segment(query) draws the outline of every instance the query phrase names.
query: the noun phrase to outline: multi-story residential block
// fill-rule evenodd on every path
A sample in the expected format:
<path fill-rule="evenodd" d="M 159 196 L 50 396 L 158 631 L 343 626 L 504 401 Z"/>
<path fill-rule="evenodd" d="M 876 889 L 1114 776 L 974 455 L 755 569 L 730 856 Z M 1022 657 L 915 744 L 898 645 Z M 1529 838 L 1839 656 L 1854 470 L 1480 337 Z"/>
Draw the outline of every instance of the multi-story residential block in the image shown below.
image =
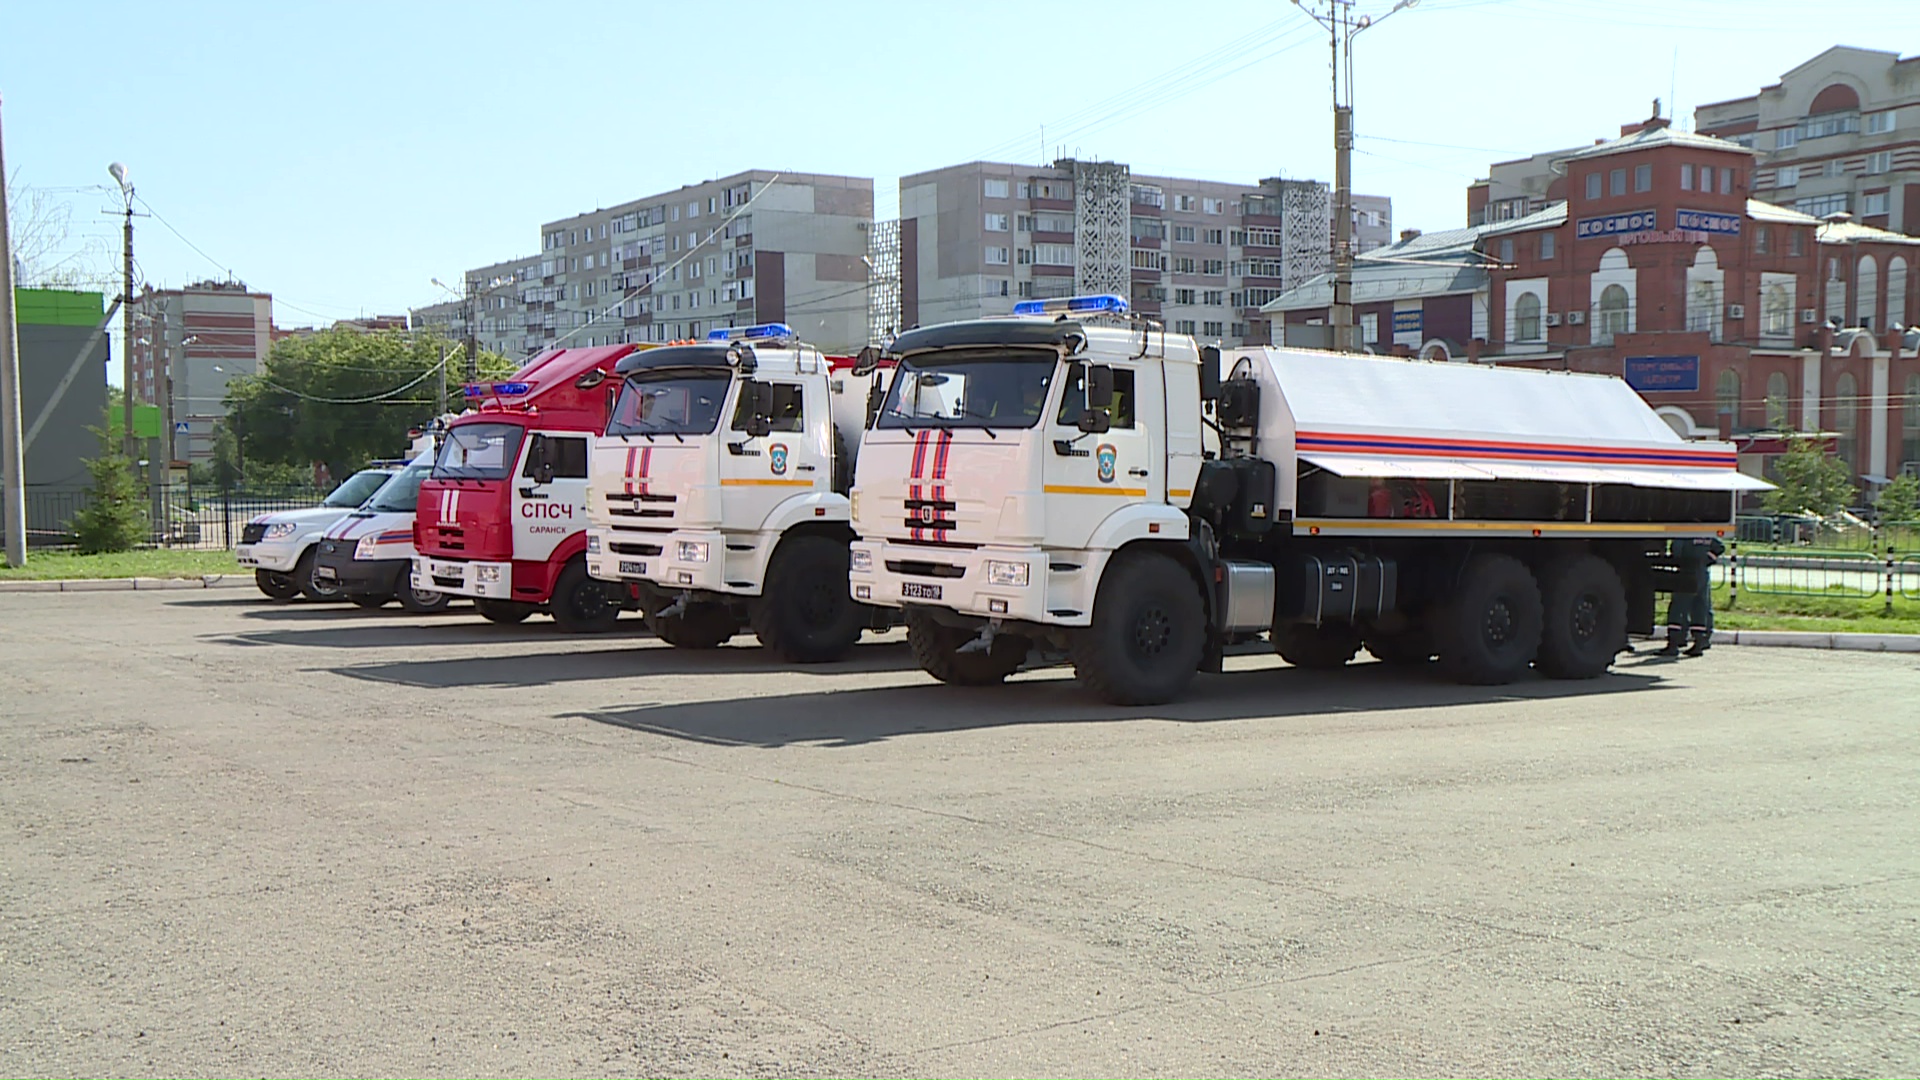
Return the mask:
<path fill-rule="evenodd" d="M 1493 222 L 1517 219 L 1539 211 L 1564 195 L 1555 189 L 1555 182 L 1564 176 L 1564 161 L 1585 148 L 1577 147 L 1571 149 L 1543 152 L 1521 159 L 1493 164 L 1486 179 L 1479 180 L 1467 187 L 1467 226 L 1472 227 Z"/>
<path fill-rule="evenodd" d="M 1353 199 L 1354 247 L 1356 254 L 1376 250 L 1393 242 L 1394 236 L 1392 217 L 1391 198 L 1383 196 L 1355 195 Z"/>
<path fill-rule="evenodd" d="M 507 355 L 524 355 L 560 343 L 587 345 L 697 338 L 716 328 L 785 321 L 804 339 L 830 351 L 854 349 L 868 341 L 868 291 L 875 285 L 867 257 L 873 210 L 872 180 L 867 178 L 751 170 L 548 223 L 541 228 L 541 254 L 526 266 L 505 263 L 468 274 L 468 294 L 481 299 L 478 318 L 504 341 L 518 344 Z M 489 308 L 483 301 L 494 291 L 521 304 L 516 327 L 511 303 Z"/>
<path fill-rule="evenodd" d="M 410 326 L 415 329 L 434 329 L 455 342 L 463 342 L 469 337 L 469 321 L 479 349 L 517 359 L 530 355 L 526 340 L 528 302 L 522 299 L 522 293 L 538 286 L 542 259 L 535 255 L 468 270 L 463 277 L 464 295 L 410 310 Z"/>
<path fill-rule="evenodd" d="M 1753 96 L 1703 106 L 1695 110 L 1695 128 L 1759 152 L 1753 186 L 1755 196 L 1820 218 L 1843 211 L 1864 224 L 1905 233 L 1920 233 L 1920 56 L 1901 59 L 1897 53 L 1835 46 L 1808 60 Z"/>
<path fill-rule="evenodd" d="M 166 406 L 163 414 L 171 418 L 172 460 L 190 462 L 210 460 L 215 425 L 224 418 L 226 385 L 234 376 L 254 374 L 265 359 L 274 338 L 271 294 L 252 291 L 241 281 L 205 281 L 179 289 L 148 289 L 135 300 L 136 339 L 131 345 L 134 368 L 134 393 L 138 400 Z"/>
<path fill-rule="evenodd" d="M 1122 294 L 1141 312 L 1158 317 L 1172 330 L 1230 344 L 1268 341 L 1268 320 L 1259 310 L 1291 284 L 1326 270 L 1331 260 L 1330 190 L 1317 181 L 1268 179 L 1252 185 L 1133 174 L 1126 164 L 1063 159 L 1047 167 L 976 161 L 904 177 L 900 181 L 901 220 L 898 227 L 899 325 L 909 326 L 1010 312 L 1018 300 L 1095 293 Z M 1391 230 L 1390 201 L 1361 195 L 1355 198 L 1360 247 L 1386 242 Z"/>

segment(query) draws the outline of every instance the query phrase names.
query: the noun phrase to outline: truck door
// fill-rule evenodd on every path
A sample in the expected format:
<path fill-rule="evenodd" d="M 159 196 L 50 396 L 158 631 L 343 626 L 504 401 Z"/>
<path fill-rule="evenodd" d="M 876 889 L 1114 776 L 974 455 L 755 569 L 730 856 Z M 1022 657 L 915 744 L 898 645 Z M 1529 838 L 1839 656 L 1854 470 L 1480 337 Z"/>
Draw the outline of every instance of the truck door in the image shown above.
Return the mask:
<path fill-rule="evenodd" d="M 757 529 L 781 502 L 802 490 L 831 483 L 831 466 L 827 450 L 818 435 L 825 430 L 827 403 L 823 398 L 824 384 L 810 388 L 806 381 L 776 377 L 761 380 L 771 386 L 772 403 L 769 433 L 755 438 L 748 433 L 748 411 L 745 406 L 747 384 L 743 381 L 735 386 L 736 406 L 727 429 L 722 432 L 721 474 L 723 519 L 728 530 Z M 809 425 L 817 417 L 821 423 Z"/>
<path fill-rule="evenodd" d="M 1134 364 L 1113 364 L 1114 396 L 1110 411 L 1111 425 L 1107 433 L 1082 433 L 1077 426 L 1086 409 L 1085 368 L 1081 362 L 1068 363 L 1059 405 L 1049 419 L 1042 449 L 1047 544 L 1083 548 L 1099 525 L 1112 513 L 1132 503 L 1165 501 L 1164 458 L 1156 375 Z"/>
<path fill-rule="evenodd" d="M 514 519 L 514 559 L 544 563 L 570 534 L 585 528 L 589 439 L 583 432 L 546 432 L 527 439 L 513 493 Z M 552 467 L 551 478 L 543 480 L 540 467 L 541 454 Z"/>

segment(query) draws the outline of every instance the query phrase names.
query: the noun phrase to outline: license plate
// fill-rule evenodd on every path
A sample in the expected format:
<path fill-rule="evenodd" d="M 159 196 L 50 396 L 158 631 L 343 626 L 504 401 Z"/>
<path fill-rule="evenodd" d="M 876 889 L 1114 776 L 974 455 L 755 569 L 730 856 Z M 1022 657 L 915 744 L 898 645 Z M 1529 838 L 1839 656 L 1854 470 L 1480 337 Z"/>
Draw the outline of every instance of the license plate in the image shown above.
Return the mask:
<path fill-rule="evenodd" d="M 901 588 L 901 595 L 905 598 L 936 600 L 942 599 L 942 586 L 935 584 L 928 584 L 913 582 L 903 582 Z"/>
<path fill-rule="evenodd" d="M 620 560 L 618 564 L 618 572 L 623 575 L 645 576 L 646 572 L 646 562 Z"/>
<path fill-rule="evenodd" d="M 313 575 L 316 579 L 332 581 L 337 577 L 335 569 L 331 567 L 322 565 L 314 567 Z"/>

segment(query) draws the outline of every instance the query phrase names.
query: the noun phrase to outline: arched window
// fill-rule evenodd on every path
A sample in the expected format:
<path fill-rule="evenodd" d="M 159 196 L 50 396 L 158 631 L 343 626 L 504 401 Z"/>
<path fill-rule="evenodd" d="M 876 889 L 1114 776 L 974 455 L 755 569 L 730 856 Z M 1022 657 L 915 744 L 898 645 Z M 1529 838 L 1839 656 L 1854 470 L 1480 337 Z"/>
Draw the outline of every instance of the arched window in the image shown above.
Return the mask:
<path fill-rule="evenodd" d="M 1878 285 L 1876 263 L 1870 255 L 1864 255 L 1859 258 L 1854 286 L 1853 320 L 1850 325 L 1873 329 Z"/>
<path fill-rule="evenodd" d="M 1628 332 L 1629 326 L 1629 296 L 1625 288 L 1617 284 L 1610 284 L 1601 293 L 1597 320 L 1602 343 L 1611 343 L 1615 334 Z"/>
<path fill-rule="evenodd" d="M 1724 419 L 1726 430 L 1730 433 L 1738 429 L 1740 421 L 1740 396 L 1741 382 L 1738 373 L 1731 369 L 1722 372 L 1717 379 L 1715 391 L 1717 414 Z"/>
<path fill-rule="evenodd" d="M 1859 411 L 1856 379 L 1850 374 L 1842 374 L 1836 382 L 1834 408 L 1835 430 L 1837 434 L 1837 456 L 1851 469 L 1858 470 L 1856 461 Z"/>
<path fill-rule="evenodd" d="M 1687 308 L 1687 330 L 1693 332 L 1706 332 L 1714 335 L 1714 340 L 1718 339 L 1719 320 L 1718 316 L 1718 284 L 1710 280 L 1695 280 L 1690 283 Z"/>
<path fill-rule="evenodd" d="M 1522 292 L 1515 301 L 1515 340 L 1523 342 L 1537 341 L 1542 339 L 1541 311 L 1542 305 L 1538 294 L 1530 292 Z"/>
<path fill-rule="evenodd" d="M 1763 334 L 1769 336 L 1787 336 L 1792 333 L 1793 297 L 1785 285 L 1777 283 L 1769 286 L 1762 300 Z"/>
<path fill-rule="evenodd" d="M 1766 428 L 1773 430 L 1786 430 L 1788 423 L 1788 380 L 1782 372 L 1774 372 L 1769 375 L 1766 383 L 1765 412 Z"/>
<path fill-rule="evenodd" d="M 1907 378 L 1903 414 L 1903 464 L 1909 464 L 1920 470 L 1920 373 Z"/>
<path fill-rule="evenodd" d="M 1906 296 L 1908 284 L 1908 266 L 1904 257 L 1894 256 L 1888 262 L 1886 282 L 1886 313 L 1887 327 L 1891 328 L 1896 323 L 1904 325 L 1907 319 L 1906 306 Z"/>

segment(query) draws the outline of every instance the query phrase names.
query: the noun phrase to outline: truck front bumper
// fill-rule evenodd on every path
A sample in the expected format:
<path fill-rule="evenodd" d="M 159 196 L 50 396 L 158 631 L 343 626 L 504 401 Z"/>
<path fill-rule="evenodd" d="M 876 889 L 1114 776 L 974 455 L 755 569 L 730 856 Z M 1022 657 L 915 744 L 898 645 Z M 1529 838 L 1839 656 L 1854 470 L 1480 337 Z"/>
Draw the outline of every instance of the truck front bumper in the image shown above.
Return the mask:
<path fill-rule="evenodd" d="M 322 549 L 315 562 L 315 578 L 325 583 L 336 584 L 346 595 L 394 595 L 410 570 L 411 559 L 358 560 L 352 557 L 351 551 L 344 553 L 329 553 Z"/>
<path fill-rule="evenodd" d="M 635 584 L 650 584 L 669 592 L 685 590 L 757 596 L 759 587 L 727 586 L 728 549 L 726 536 L 719 531 L 687 530 L 657 533 L 589 527 L 586 556 L 589 574 L 597 579 Z"/>
<path fill-rule="evenodd" d="M 414 588 L 435 591 L 463 597 L 502 600 L 512 600 L 513 567 L 510 562 L 467 561 L 416 555 L 412 563 L 411 580 Z"/>
<path fill-rule="evenodd" d="M 850 596 L 858 602 L 896 608 L 911 605 L 938 607 L 966 615 L 1053 625 L 1086 625 L 1091 621 L 1092 589 L 1083 583 L 1096 581 L 1108 552 L 1091 552 L 1055 562 L 1057 554 L 1033 547 L 964 549 L 863 540 L 851 544 Z"/>
<path fill-rule="evenodd" d="M 289 539 L 237 545 L 235 549 L 236 559 L 242 567 L 281 573 L 293 572 L 299 559 L 311 542 L 309 538 Z"/>

